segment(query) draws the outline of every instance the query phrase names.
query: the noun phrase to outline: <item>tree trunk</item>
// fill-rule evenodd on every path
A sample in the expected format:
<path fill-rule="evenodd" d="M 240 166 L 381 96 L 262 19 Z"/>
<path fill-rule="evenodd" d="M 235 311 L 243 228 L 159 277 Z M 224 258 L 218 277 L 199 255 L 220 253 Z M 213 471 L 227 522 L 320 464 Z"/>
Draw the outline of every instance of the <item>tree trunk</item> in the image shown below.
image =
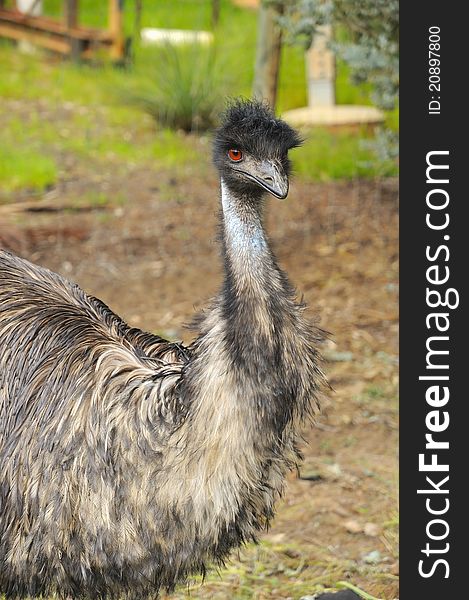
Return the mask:
<path fill-rule="evenodd" d="M 214 28 L 218 25 L 220 14 L 220 0 L 212 0 L 212 9 L 211 14 L 212 28 Z"/>
<path fill-rule="evenodd" d="M 77 26 L 78 18 L 78 4 L 77 0 L 67 0 L 64 4 L 64 21 L 68 28 L 73 28 Z"/>
<path fill-rule="evenodd" d="M 256 53 L 255 72 L 253 88 L 253 97 L 262 100 L 266 100 L 274 110 L 276 102 L 278 81 L 282 41 L 282 32 L 277 20 L 284 10 L 280 3 L 268 6 L 264 2 L 260 5 L 258 20 L 258 32 Z"/>

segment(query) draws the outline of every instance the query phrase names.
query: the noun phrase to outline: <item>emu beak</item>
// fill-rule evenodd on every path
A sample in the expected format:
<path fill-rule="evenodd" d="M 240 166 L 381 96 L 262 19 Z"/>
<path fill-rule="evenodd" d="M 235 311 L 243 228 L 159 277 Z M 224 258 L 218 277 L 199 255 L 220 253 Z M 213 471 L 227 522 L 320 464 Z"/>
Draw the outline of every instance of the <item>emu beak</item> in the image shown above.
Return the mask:
<path fill-rule="evenodd" d="M 254 163 L 249 172 L 245 171 L 242 172 L 267 191 L 277 198 L 282 199 L 286 198 L 289 188 L 289 182 L 288 177 L 284 172 L 281 166 L 272 160 L 265 160 Z"/>

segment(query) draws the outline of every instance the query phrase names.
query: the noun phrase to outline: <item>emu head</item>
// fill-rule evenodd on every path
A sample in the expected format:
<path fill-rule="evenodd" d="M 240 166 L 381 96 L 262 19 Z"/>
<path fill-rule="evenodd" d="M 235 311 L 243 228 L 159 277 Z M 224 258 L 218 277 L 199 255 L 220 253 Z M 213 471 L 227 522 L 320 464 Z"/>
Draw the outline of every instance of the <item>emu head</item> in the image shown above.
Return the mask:
<path fill-rule="evenodd" d="M 276 118 L 267 105 L 258 101 L 238 100 L 231 104 L 223 115 L 221 125 L 215 133 L 213 149 L 213 160 L 225 184 L 234 192 L 241 195 L 260 196 L 266 191 L 281 199 L 287 197 L 289 185 L 290 163 L 287 150 L 301 145 L 302 141 L 298 133 L 285 122 Z"/>

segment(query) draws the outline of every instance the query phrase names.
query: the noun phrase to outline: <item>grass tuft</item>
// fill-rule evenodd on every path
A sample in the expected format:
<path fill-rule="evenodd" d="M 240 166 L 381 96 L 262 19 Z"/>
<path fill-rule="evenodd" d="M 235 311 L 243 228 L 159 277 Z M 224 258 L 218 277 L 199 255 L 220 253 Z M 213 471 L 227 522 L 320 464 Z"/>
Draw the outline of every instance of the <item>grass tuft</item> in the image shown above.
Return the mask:
<path fill-rule="evenodd" d="M 364 600 L 383 600 L 374 596 L 373 596 L 354 585 L 348 582 L 344 581 L 340 581 L 336 584 L 338 588 L 344 588 L 349 589 L 354 592 L 358 595 Z"/>
<path fill-rule="evenodd" d="M 142 108 L 162 126 L 187 132 L 204 131 L 213 127 L 218 113 L 223 104 L 224 88 L 221 76 L 222 70 L 218 64 L 214 50 L 192 45 L 178 47 L 167 44 L 158 51 L 157 67 L 149 72 L 149 79 L 146 83 L 146 90 L 128 91 L 124 92 L 124 96 L 130 103 Z"/>

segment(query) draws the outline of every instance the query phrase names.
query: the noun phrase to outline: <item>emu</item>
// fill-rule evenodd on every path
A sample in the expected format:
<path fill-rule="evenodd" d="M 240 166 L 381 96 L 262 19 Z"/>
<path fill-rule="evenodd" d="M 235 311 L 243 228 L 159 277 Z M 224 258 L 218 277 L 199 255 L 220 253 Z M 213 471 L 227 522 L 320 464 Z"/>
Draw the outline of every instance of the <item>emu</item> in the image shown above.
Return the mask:
<path fill-rule="evenodd" d="M 304 307 L 275 258 L 263 228 L 263 211 L 266 192 L 282 200 L 288 194 L 290 165 L 287 152 L 302 143 L 297 133 L 262 103 L 238 99 L 227 108 L 214 137 L 213 158 L 221 179 L 220 241 L 225 276 L 220 292 L 194 321 L 195 340 L 187 347 L 128 326 L 102 302 L 59 275 L 0 250 L 0 592 L 11 598 L 37 597 L 54 593 L 60 598 L 157 598 L 160 589 L 171 591 L 191 574 L 204 573 L 208 564 L 222 565 L 231 549 L 256 538 L 273 517 L 275 502 L 282 493 L 285 476 L 301 459 L 298 444 L 300 424 L 315 412 L 325 383 L 318 347 L 325 333 L 305 319 Z"/>

